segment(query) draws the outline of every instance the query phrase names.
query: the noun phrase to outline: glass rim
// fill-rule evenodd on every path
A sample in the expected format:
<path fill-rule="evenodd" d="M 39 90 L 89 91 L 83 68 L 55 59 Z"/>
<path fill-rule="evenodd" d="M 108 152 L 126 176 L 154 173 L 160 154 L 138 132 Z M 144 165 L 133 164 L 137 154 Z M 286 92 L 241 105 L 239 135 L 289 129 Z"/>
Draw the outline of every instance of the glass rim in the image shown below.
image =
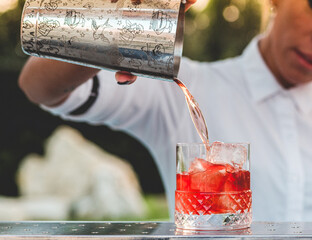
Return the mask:
<path fill-rule="evenodd" d="M 207 144 L 203 143 L 185 143 L 179 142 L 181 143 L 177 143 L 176 146 L 192 146 L 196 145 L 198 146 L 203 145 L 201 146 L 207 145 Z M 242 145 L 246 145 L 250 146 L 251 145 L 250 142 L 219 142 L 222 143 L 227 144 Z M 217 142 L 218 142 L 220 141 L 216 141 L 208 144 L 210 146 L 214 143 Z"/>

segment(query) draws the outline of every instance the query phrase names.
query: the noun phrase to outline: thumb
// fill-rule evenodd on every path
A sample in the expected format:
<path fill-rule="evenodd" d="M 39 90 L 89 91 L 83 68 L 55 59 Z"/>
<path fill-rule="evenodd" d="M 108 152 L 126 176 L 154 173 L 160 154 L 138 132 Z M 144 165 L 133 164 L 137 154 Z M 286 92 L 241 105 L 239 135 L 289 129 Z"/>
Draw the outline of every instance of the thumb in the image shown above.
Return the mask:
<path fill-rule="evenodd" d="M 137 76 L 131 74 L 131 73 L 123 71 L 118 71 L 120 72 L 116 72 L 115 77 L 117 81 L 118 84 L 121 85 L 127 85 L 131 84 L 135 82 L 137 78 Z"/>

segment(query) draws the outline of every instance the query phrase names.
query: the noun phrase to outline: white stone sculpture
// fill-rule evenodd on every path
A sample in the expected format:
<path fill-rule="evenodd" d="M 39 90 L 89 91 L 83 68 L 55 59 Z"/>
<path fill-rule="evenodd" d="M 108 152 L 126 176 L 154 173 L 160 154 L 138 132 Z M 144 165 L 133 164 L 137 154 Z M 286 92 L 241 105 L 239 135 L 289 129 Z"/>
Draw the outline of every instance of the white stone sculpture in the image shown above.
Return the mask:
<path fill-rule="evenodd" d="M 79 132 L 69 127 L 64 126 L 58 128 L 49 139 L 46 145 L 45 156 L 31 155 L 27 156 L 22 162 L 17 174 L 17 181 L 21 196 L 20 203 L 26 199 L 30 202 L 40 198 L 41 213 L 35 218 L 57 220 L 57 216 L 48 217 L 50 212 L 54 209 L 63 209 L 59 215 L 61 221 L 73 215 L 76 219 L 100 220 L 109 219 L 118 219 L 126 216 L 143 217 L 147 211 L 145 203 L 138 180 L 130 164 L 104 151 L 99 147 L 83 138 Z M 44 204 L 44 200 L 48 202 L 52 199 L 58 199 L 57 207 L 51 204 Z M 28 213 L 31 217 L 35 213 Z M 0 220 L 1 218 L 1 207 L 0 209 Z M 24 218 L 29 220 L 29 218 L 24 216 Z"/>

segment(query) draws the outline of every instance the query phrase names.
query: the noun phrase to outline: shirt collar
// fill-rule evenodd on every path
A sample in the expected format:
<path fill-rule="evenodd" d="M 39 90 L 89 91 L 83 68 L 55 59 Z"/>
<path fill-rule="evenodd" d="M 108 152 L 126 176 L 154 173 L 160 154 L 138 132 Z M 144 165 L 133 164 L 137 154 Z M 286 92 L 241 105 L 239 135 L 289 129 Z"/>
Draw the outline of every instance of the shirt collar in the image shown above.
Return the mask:
<path fill-rule="evenodd" d="M 261 36 L 253 39 L 244 52 L 242 56 L 243 60 L 243 64 L 247 85 L 251 93 L 253 100 L 258 103 L 280 93 L 286 94 L 291 96 L 296 105 L 299 110 L 305 114 L 312 112 L 312 82 L 305 84 L 303 84 L 287 90 L 281 87 L 267 66 L 260 52 L 258 44 Z"/>
<path fill-rule="evenodd" d="M 276 80 L 274 76 L 269 69 L 263 59 L 258 46 L 259 41 L 261 37 L 256 37 L 258 38 L 253 39 L 246 49 L 242 55 L 243 65 L 248 88 L 249 88 L 252 97 L 255 102 L 260 102 L 265 100 L 283 90 L 282 88 Z"/>
<path fill-rule="evenodd" d="M 309 114 L 312 110 L 312 82 L 308 82 L 310 83 L 303 84 L 296 87 L 292 88 L 289 90 L 288 90 L 296 105 L 299 110 L 305 114 Z"/>

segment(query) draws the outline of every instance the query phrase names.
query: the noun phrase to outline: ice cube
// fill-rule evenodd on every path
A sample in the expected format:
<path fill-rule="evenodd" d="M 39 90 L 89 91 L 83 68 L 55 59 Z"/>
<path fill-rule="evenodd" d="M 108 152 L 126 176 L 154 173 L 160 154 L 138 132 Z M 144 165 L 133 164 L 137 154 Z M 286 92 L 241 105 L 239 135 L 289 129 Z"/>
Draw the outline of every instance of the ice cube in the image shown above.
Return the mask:
<path fill-rule="evenodd" d="M 190 181 L 190 187 L 192 191 L 209 192 L 223 192 L 224 184 L 228 176 L 227 171 L 228 166 L 220 164 L 213 164 L 203 159 L 196 158 L 191 164 L 189 169 Z"/>
<path fill-rule="evenodd" d="M 243 164 L 246 162 L 247 156 L 247 149 L 243 146 L 238 144 L 234 144 L 219 142 L 215 142 L 211 145 L 210 149 L 208 159 L 211 163 L 219 164 L 223 164 L 227 163 L 230 164 L 236 168 L 242 168 Z"/>
<path fill-rule="evenodd" d="M 207 161 L 203 159 L 197 158 L 195 158 L 191 163 L 188 171 L 189 173 L 193 173 L 202 172 L 207 170 L 211 164 Z"/>

